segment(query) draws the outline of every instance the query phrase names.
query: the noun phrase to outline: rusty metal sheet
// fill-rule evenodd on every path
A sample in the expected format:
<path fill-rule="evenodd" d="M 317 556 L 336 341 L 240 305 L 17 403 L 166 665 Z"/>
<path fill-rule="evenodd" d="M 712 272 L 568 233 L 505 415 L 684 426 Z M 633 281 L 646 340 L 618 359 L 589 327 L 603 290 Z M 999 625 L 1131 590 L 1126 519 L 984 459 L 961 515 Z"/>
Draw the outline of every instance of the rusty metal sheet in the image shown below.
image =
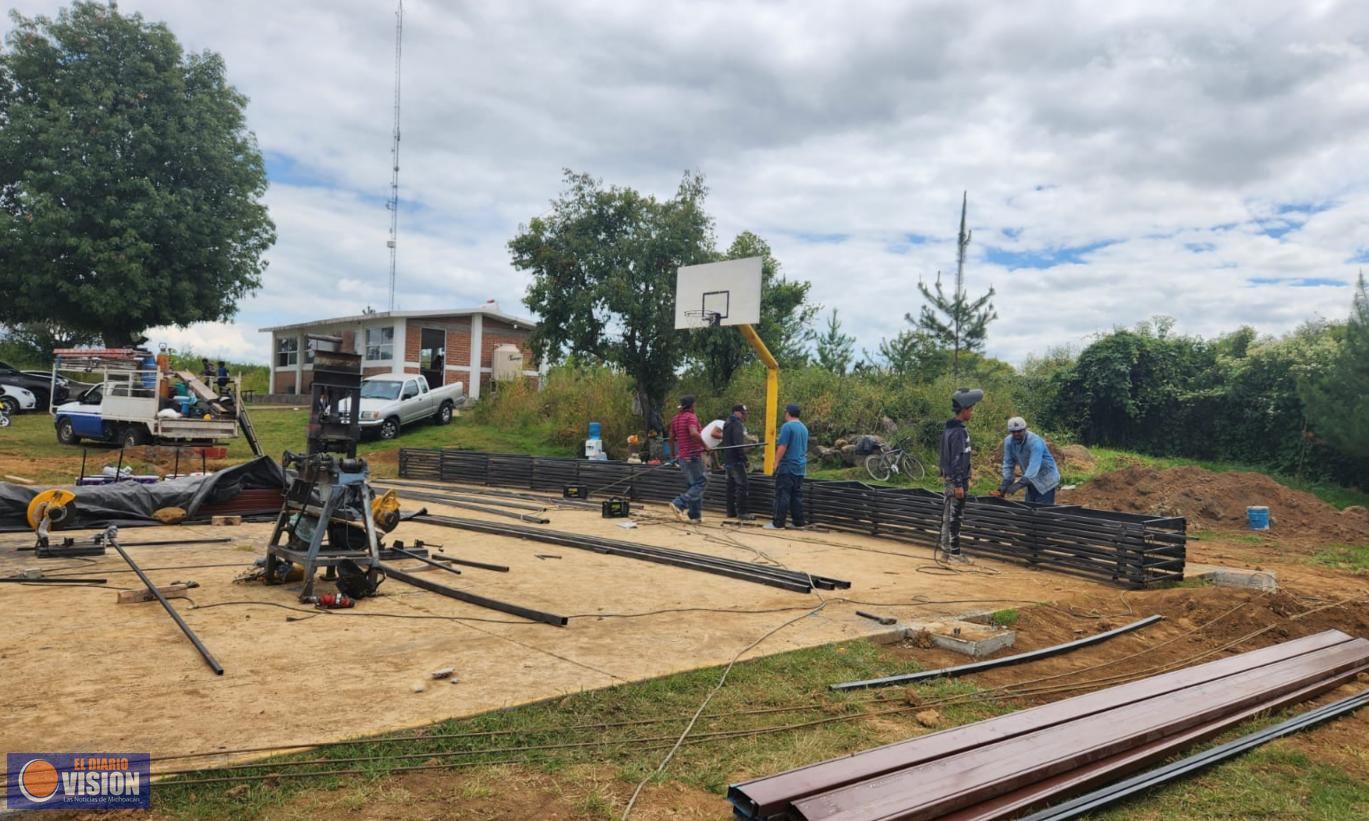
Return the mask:
<path fill-rule="evenodd" d="M 1369 640 L 1357 639 L 1330 648 L 1173 693 L 1138 702 L 964 752 L 794 802 L 798 815 L 807 821 L 917 821 L 939 817 L 1166 736 L 1178 734 L 1259 703 L 1312 685 L 1329 677 L 1369 665 Z"/>
<path fill-rule="evenodd" d="M 746 818 L 767 818 L 787 811 L 794 800 L 894 772 L 913 765 L 1139 701 L 1350 642 L 1353 637 L 1334 629 L 1315 635 L 1005 715 L 972 724 L 922 736 L 731 786 L 727 795 L 739 816 Z"/>

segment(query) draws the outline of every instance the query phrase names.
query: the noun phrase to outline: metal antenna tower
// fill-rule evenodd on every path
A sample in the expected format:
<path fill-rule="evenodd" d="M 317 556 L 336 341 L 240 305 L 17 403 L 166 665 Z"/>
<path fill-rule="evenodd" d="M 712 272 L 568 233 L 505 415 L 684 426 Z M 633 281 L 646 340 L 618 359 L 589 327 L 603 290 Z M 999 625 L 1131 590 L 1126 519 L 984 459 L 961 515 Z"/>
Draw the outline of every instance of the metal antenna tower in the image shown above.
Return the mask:
<path fill-rule="evenodd" d="M 390 288 L 389 311 L 395 311 L 397 236 L 397 227 L 399 195 L 399 154 L 401 134 L 400 125 L 402 42 L 403 20 L 403 1 L 399 0 L 396 16 L 394 85 L 391 194 L 387 205 L 390 215 L 389 238 L 387 244 L 390 255 Z"/>

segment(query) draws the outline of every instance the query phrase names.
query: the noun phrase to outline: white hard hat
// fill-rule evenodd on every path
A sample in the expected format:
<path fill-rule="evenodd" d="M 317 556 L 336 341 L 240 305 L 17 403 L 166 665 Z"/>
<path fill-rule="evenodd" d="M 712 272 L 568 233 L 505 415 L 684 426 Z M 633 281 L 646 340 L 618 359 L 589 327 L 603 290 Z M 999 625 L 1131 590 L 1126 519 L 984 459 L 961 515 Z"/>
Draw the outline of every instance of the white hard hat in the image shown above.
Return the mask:
<path fill-rule="evenodd" d="M 1007 428 L 1009 432 L 1014 432 L 1025 431 L 1027 428 L 1027 422 L 1021 417 L 1012 417 L 1007 424 Z"/>

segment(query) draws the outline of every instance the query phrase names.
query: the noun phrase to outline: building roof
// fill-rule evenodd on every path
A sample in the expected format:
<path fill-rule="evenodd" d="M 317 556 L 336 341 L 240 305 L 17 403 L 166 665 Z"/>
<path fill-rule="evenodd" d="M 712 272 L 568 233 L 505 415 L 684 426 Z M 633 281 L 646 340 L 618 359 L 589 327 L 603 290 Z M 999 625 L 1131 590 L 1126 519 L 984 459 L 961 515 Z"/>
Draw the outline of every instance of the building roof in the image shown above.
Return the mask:
<path fill-rule="evenodd" d="M 525 318 L 502 313 L 496 304 L 492 307 L 484 307 L 427 311 L 387 311 L 303 322 L 285 325 L 260 328 L 258 332 L 271 332 L 297 330 L 323 326 L 358 323 L 368 323 L 388 319 L 432 318 L 481 315 L 530 329 L 537 327 L 535 321 Z"/>

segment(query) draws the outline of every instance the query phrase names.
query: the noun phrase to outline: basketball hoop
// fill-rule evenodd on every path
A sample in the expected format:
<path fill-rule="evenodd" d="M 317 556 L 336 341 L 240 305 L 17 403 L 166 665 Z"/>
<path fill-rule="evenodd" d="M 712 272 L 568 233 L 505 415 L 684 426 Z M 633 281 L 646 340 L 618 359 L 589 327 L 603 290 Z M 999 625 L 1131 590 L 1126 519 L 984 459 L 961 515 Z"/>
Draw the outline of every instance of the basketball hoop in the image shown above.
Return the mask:
<path fill-rule="evenodd" d="M 699 327 L 715 327 L 719 326 L 722 316 L 721 312 L 705 310 L 686 310 L 683 315 L 692 320 Z"/>

